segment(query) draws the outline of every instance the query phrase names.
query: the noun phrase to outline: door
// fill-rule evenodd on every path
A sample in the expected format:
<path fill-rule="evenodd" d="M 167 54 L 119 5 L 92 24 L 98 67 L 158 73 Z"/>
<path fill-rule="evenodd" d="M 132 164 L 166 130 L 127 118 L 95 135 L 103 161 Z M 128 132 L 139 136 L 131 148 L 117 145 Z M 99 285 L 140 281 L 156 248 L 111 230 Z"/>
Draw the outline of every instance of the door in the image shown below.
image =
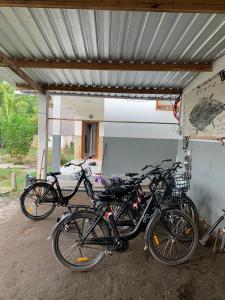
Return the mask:
<path fill-rule="evenodd" d="M 98 122 L 90 121 L 83 121 L 82 132 L 82 158 L 89 157 L 87 156 L 94 155 L 94 158 L 98 158 L 98 152 L 99 132 L 99 124 Z"/>

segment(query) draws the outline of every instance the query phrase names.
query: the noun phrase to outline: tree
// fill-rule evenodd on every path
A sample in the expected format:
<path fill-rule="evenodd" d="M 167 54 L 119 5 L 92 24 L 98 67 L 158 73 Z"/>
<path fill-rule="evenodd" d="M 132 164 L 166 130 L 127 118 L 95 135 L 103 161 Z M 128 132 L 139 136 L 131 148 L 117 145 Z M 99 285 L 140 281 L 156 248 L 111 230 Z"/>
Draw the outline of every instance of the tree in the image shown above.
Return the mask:
<path fill-rule="evenodd" d="M 37 111 L 37 97 L 23 94 L 16 93 L 15 89 L 9 84 L 5 82 L 1 82 L 0 85 L 0 117 L 3 118 L 8 118 L 11 113 L 14 112 L 18 113 L 20 115 L 27 115 L 31 116 L 36 115 Z"/>
<path fill-rule="evenodd" d="M 8 153 L 15 159 L 17 163 L 21 163 L 23 158 L 28 154 L 35 134 L 37 129 L 37 126 L 34 118 L 22 116 L 17 114 L 14 112 L 8 115 L 8 118 L 3 121 L 2 132 L 2 136 L 4 143 L 4 145 Z"/>
<path fill-rule="evenodd" d="M 27 95 L 19 93 L 16 93 L 14 87 L 9 84 L 5 82 L 0 82 L 0 146 L 2 145 L 9 144 L 13 145 L 15 141 L 9 141 L 10 136 L 11 135 L 7 134 L 7 141 L 5 140 L 6 136 L 5 137 L 6 131 L 3 137 L 4 126 L 12 125 L 10 123 L 7 125 L 7 122 L 12 114 L 16 113 L 18 116 L 22 116 L 27 118 L 27 124 L 32 127 L 34 123 L 37 124 L 37 97 L 35 96 Z M 12 149 L 9 153 L 13 153 Z"/>

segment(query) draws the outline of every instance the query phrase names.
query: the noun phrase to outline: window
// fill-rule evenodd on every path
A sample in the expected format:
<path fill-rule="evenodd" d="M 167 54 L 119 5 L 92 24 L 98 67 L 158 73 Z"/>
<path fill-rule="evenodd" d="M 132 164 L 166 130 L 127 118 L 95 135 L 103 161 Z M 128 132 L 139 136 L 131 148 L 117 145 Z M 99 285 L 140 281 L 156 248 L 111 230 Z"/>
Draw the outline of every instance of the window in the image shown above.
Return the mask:
<path fill-rule="evenodd" d="M 95 158 L 98 158 L 98 151 L 99 131 L 99 124 L 98 122 L 90 121 L 83 121 L 82 132 L 82 158 L 89 157 L 87 156 L 94 155 Z"/>

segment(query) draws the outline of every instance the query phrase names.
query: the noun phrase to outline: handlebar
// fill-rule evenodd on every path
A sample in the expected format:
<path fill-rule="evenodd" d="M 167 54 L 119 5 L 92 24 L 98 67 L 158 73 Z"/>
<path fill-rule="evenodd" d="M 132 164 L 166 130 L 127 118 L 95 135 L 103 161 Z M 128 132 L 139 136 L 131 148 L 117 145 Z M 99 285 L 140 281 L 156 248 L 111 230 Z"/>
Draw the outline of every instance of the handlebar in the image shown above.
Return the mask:
<path fill-rule="evenodd" d="M 172 167 L 165 170 L 161 168 L 158 166 L 157 166 L 152 170 L 146 174 L 146 177 L 153 175 L 159 175 L 162 177 L 160 178 L 167 176 L 167 175 L 171 175 L 172 173 L 177 171 L 178 168 L 183 168 L 181 167 L 182 163 L 180 162 L 177 162 L 173 163 Z M 166 161 L 168 161 L 167 159 Z"/>
<path fill-rule="evenodd" d="M 181 168 L 182 163 L 180 162 L 175 162 L 172 167 L 172 168 L 170 169 L 176 171 L 179 167 L 181 170 L 182 166 Z"/>
<path fill-rule="evenodd" d="M 68 167 L 72 165 L 75 166 L 80 166 L 84 164 L 88 159 L 90 159 L 94 158 L 94 155 L 90 155 L 92 156 L 87 157 L 83 160 L 84 161 L 78 164 L 72 163 L 70 162 L 64 165 L 64 167 Z"/>
<path fill-rule="evenodd" d="M 163 160 L 162 160 L 160 164 L 156 165 L 147 164 L 146 166 L 141 169 L 143 171 L 150 167 L 153 168 L 158 168 L 165 162 L 170 162 L 173 160 L 171 159 L 165 159 Z"/>

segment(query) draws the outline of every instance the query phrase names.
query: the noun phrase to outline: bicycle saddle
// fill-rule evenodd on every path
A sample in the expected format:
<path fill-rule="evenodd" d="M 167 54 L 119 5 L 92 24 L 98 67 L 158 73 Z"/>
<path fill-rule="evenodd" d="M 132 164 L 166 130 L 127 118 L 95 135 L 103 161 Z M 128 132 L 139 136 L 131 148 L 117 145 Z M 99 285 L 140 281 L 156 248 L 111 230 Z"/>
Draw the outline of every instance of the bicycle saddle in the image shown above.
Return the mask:
<path fill-rule="evenodd" d="M 139 174 L 137 173 L 126 173 L 125 176 L 132 177 L 137 176 Z"/>
<path fill-rule="evenodd" d="M 51 172 L 47 173 L 47 176 L 54 176 L 61 175 L 61 172 Z"/>
<path fill-rule="evenodd" d="M 105 202 L 115 200 L 115 195 L 110 195 L 99 194 L 95 195 L 94 199 L 97 201 Z"/>
<path fill-rule="evenodd" d="M 106 190 L 104 192 L 105 195 L 109 195 L 120 196 L 126 195 L 128 191 L 131 188 L 128 186 L 124 186 L 120 185 L 118 186 L 113 186 L 106 188 Z"/>

